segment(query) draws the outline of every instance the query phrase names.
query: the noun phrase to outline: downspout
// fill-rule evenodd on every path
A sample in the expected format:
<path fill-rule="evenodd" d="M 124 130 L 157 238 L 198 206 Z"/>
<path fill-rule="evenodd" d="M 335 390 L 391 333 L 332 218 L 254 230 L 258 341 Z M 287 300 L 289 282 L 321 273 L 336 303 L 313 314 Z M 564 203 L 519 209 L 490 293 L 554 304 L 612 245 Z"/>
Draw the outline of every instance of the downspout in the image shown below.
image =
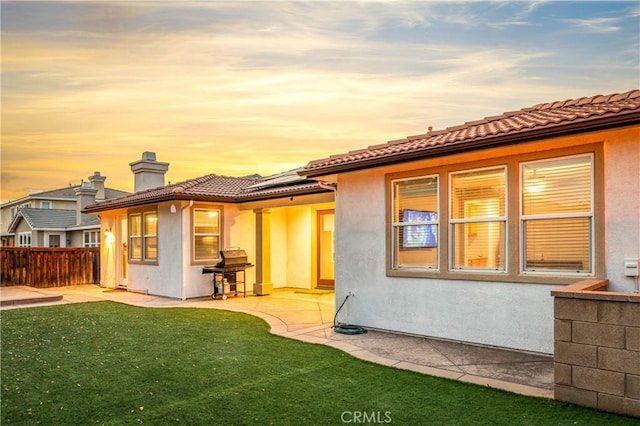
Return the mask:
<path fill-rule="evenodd" d="M 337 183 L 331 183 L 323 181 L 317 181 L 320 187 L 325 189 L 329 189 L 335 192 L 337 192 Z"/>
<path fill-rule="evenodd" d="M 186 290 L 185 286 L 187 281 L 185 275 L 186 272 L 184 266 L 184 258 L 182 262 L 183 263 L 182 286 L 181 296 L 181 300 L 186 300 Z M 181 225 L 183 222 L 183 214 L 182 214 L 184 210 L 189 208 L 192 207 L 193 203 L 193 199 L 190 199 L 188 204 L 185 206 L 181 208 Z"/>

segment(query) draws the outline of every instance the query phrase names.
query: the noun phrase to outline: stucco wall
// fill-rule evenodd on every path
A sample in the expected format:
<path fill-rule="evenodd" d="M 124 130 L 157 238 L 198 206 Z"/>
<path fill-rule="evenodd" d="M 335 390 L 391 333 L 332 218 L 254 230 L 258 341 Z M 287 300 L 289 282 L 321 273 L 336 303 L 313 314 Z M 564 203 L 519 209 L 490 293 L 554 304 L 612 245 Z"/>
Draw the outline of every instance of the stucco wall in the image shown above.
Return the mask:
<path fill-rule="evenodd" d="M 240 211 L 236 205 L 226 204 L 222 206 L 224 211 L 223 226 L 223 240 L 221 245 L 223 249 L 231 247 L 238 247 L 246 251 L 249 262 L 255 264 L 256 260 L 255 241 L 255 214 L 251 211 Z M 185 298 L 192 298 L 210 296 L 213 292 L 212 274 L 202 274 L 202 264 L 191 265 L 191 223 L 189 209 L 185 209 L 185 214 L 182 219 L 183 246 Z M 247 287 L 247 291 L 251 291 L 255 278 L 255 267 L 245 269 L 245 280 Z M 238 279 L 242 279 L 242 274 L 238 274 Z M 239 285 L 238 291 L 244 290 Z"/>
<path fill-rule="evenodd" d="M 387 277 L 385 273 L 386 245 L 385 239 L 384 176 L 380 171 L 352 173 L 347 179 L 340 180 L 336 214 L 336 237 L 337 245 L 336 268 L 337 303 L 341 303 L 348 290 L 355 293 L 340 314 L 339 320 L 380 329 L 546 353 L 553 353 L 553 304 L 548 292 L 557 286 L 525 284 Z"/>
<path fill-rule="evenodd" d="M 313 231 L 312 224 L 312 211 L 310 206 L 299 206 L 287 209 L 287 244 L 288 260 L 286 265 L 287 269 L 287 286 L 301 288 L 312 288 L 311 266 L 312 254 L 311 255 L 312 244 L 311 239 Z"/>
<path fill-rule="evenodd" d="M 609 287 L 610 291 L 631 292 L 634 287 L 634 280 L 623 275 L 623 259 L 628 258 L 640 258 L 640 136 L 638 130 L 632 130 L 620 133 L 615 143 L 605 145 L 606 166 L 605 170 L 606 204 L 607 208 L 606 223 L 607 242 L 606 247 L 606 257 L 607 277 L 609 281 Z"/>
<path fill-rule="evenodd" d="M 158 205 L 157 211 L 158 217 L 158 264 L 129 264 L 128 275 L 128 287 L 132 289 L 145 290 L 150 294 L 159 295 L 176 298 L 182 298 L 182 264 L 183 260 L 182 241 L 182 219 L 180 213 L 170 213 L 170 203 L 163 203 Z"/>

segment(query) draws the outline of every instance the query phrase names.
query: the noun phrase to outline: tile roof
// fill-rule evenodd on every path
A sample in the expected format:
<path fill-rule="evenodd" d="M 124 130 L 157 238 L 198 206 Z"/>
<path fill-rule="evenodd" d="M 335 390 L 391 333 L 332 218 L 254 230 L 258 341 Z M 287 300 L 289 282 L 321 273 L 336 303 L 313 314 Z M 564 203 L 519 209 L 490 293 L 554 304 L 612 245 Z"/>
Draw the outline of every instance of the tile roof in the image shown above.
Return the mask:
<path fill-rule="evenodd" d="M 87 206 L 83 212 L 96 212 L 173 200 L 187 200 L 236 203 L 312 193 L 327 192 L 317 182 L 308 180 L 298 174 L 295 170 L 264 178 L 257 175 L 253 175 L 245 177 L 234 177 L 212 174 L 164 186 L 137 192 L 131 195 L 103 201 Z"/>
<path fill-rule="evenodd" d="M 523 141 L 544 136 L 548 137 L 640 123 L 640 90 L 636 89 L 625 93 L 608 95 L 601 95 L 535 105 L 531 107 L 494 116 L 437 131 L 430 131 L 426 134 L 413 136 L 360 150 L 312 161 L 299 173 L 304 176 L 313 177 L 406 161 L 454 152 Z"/>
<path fill-rule="evenodd" d="M 76 226 L 76 210 L 60 209 L 20 208 L 11 223 L 9 227 L 10 232 L 14 231 L 21 218 L 25 220 L 33 230 L 44 229 L 71 230 L 71 228 L 96 227 L 100 227 L 100 220 L 96 215 L 82 214 L 82 223 Z"/>

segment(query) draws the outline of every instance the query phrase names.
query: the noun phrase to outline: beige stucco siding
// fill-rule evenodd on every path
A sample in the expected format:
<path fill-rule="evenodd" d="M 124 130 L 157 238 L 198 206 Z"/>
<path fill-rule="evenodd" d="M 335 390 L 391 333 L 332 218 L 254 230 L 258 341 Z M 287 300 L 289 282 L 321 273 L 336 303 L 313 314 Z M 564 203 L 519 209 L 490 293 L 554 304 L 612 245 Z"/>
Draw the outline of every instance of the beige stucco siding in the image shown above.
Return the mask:
<path fill-rule="evenodd" d="M 633 279 L 623 275 L 623 259 L 628 258 L 640 258 L 640 130 L 636 128 L 618 133 L 616 143 L 606 143 L 605 149 L 606 166 L 605 170 L 606 234 L 606 254 L 607 276 L 610 283 L 608 288 L 612 291 L 633 291 L 634 285 Z"/>

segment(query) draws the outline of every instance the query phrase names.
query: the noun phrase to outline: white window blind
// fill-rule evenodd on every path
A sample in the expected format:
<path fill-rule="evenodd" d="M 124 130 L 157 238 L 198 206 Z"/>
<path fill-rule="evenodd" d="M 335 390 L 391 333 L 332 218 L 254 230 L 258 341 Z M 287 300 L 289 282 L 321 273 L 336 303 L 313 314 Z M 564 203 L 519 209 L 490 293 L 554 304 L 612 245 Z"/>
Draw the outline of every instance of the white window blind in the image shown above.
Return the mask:
<path fill-rule="evenodd" d="M 193 242 L 194 246 L 193 251 L 194 260 L 209 260 L 218 258 L 220 249 L 220 211 L 216 209 L 195 209 L 193 215 Z"/>
<path fill-rule="evenodd" d="M 505 271 L 506 210 L 506 167 L 483 169 L 458 172 L 450 174 L 451 183 L 450 197 L 451 251 L 452 255 L 451 264 L 452 269 L 480 269 Z"/>
<path fill-rule="evenodd" d="M 592 273 L 593 236 L 593 155 L 582 155 L 528 163 L 523 163 L 521 167 L 522 196 L 521 211 L 523 252 L 523 270 L 537 272 L 551 271 L 555 272 Z"/>

